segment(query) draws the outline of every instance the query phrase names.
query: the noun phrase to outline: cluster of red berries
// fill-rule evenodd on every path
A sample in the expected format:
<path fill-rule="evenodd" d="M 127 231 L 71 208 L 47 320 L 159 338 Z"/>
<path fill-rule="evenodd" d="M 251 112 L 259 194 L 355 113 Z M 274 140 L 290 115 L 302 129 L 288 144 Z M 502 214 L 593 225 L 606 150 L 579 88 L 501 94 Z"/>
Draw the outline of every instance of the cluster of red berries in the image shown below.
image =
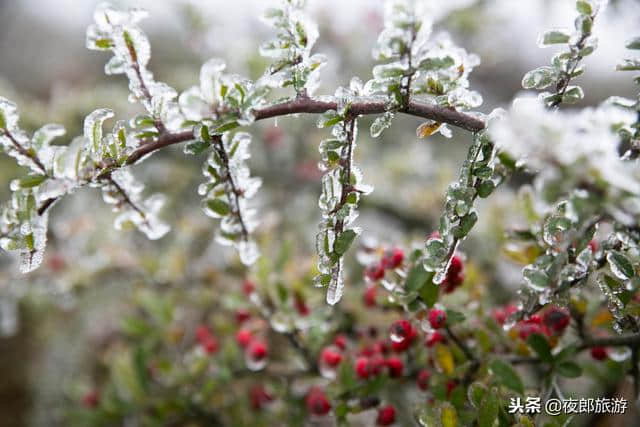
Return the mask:
<path fill-rule="evenodd" d="M 218 342 L 212 334 L 208 326 L 202 324 L 197 327 L 196 332 L 196 338 L 198 342 L 203 349 L 207 354 L 212 354 L 218 351 L 219 347 Z"/>
<path fill-rule="evenodd" d="M 376 282 L 384 278 L 385 272 L 387 270 L 392 270 L 401 266 L 404 260 L 404 251 L 400 248 L 393 248 L 385 251 L 381 259 L 377 262 L 372 264 L 365 268 L 364 272 L 364 276 L 367 281 Z"/>
<path fill-rule="evenodd" d="M 440 285 L 445 293 L 450 293 L 457 289 L 464 281 L 464 266 L 463 262 L 462 257 L 458 255 L 454 255 L 451 260 L 444 281 Z"/>

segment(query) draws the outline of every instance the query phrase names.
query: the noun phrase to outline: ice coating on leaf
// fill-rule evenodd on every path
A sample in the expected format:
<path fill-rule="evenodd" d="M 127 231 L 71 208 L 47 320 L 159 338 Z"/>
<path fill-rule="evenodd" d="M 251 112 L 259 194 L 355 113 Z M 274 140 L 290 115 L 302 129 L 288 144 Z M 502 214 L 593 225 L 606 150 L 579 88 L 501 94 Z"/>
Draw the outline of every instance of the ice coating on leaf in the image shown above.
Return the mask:
<path fill-rule="evenodd" d="M 286 87 L 291 86 L 299 94 L 305 93 L 309 95 L 313 94 L 319 85 L 319 72 L 326 62 L 326 57 L 322 55 L 311 55 L 311 51 L 319 35 L 317 25 L 306 16 L 303 11 L 305 1 L 281 0 L 279 7 L 268 9 L 263 16 L 263 21 L 277 31 L 277 35 L 275 39 L 263 43 L 260 47 L 260 54 L 275 61 L 271 66 L 267 73 L 277 80 L 279 86 Z"/>
<path fill-rule="evenodd" d="M 266 96 L 274 85 L 270 78 L 261 78 L 254 82 L 238 75 L 223 73 L 226 68 L 225 62 L 217 58 L 209 59 L 202 67 L 200 74 L 200 85 L 191 87 L 181 94 L 178 101 L 182 113 L 187 120 L 197 121 L 208 120 L 211 132 L 221 134 L 230 129 L 223 129 L 229 125 L 247 125 L 256 120 L 252 111 L 266 104 Z M 216 131 L 216 127 L 224 130 Z"/>
<path fill-rule="evenodd" d="M 89 114 L 85 119 L 84 124 L 84 137 L 88 140 L 91 154 L 94 161 L 98 161 L 102 159 L 104 151 L 102 139 L 103 139 L 103 122 L 114 116 L 114 112 L 109 109 L 98 109 Z"/>
<path fill-rule="evenodd" d="M 389 110 L 395 110 L 406 104 L 411 97 L 417 96 L 440 106 L 462 110 L 478 107 L 482 102 L 481 96 L 476 92 L 469 90 L 468 74 L 479 64 L 479 56 L 469 53 L 454 44 L 445 32 L 432 37 L 433 10 L 429 10 L 426 3 L 407 0 L 390 0 L 385 3 L 385 26 L 378 38 L 376 46 L 373 51 L 373 58 L 383 63 L 374 66 L 373 73 L 374 78 L 365 84 L 365 92 L 369 95 L 381 94 L 389 98 Z M 392 116 L 382 117 L 375 121 L 371 131 L 373 135 L 377 135 L 388 126 Z"/>
<path fill-rule="evenodd" d="M 344 284 L 343 257 L 361 230 L 351 227 L 358 215 L 357 207 L 361 196 L 372 192 L 372 187 L 363 183 L 362 171 L 352 163 L 357 139 L 357 124 L 355 119 L 348 116 L 349 107 L 354 97 L 362 95 L 363 83 L 357 78 L 351 81 L 348 88 L 339 88 L 334 95 L 338 98 L 338 111 L 329 111 L 319 118 L 318 125 L 322 127 L 332 126 L 332 138 L 323 140 L 319 147 L 321 158 L 319 167 L 323 172 L 321 192 L 318 202 L 322 217 L 316 237 L 316 248 L 318 255 L 318 269 L 320 273 L 313 281 L 316 286 L 327 287 L 327 302 L 332 305 L 339 301 L 343 293 Z"/>
<path fill-rule="evenodd" d="M 440 218 L 438 234 L 427 239 L 423 261 L 423 265 L 426 270 L 435 272 L 433 282 L 440 285 L 446 279 L 450 264 L 459 244 L 470 232 L 479 218 L 474 203 L 477 197 L 485 197 L 489 195 L 482 190 L 489 183 L 493 189 L 495 182 L 503 182 L 507 172 L 503 168 L 499 168 L 496 159 L 496 148 L 485 132 L 480 132 L 473 135 L 473 143 L 469 149 L 465 160 L 460 170 L 458 180 L 450 185 L 447 191 L 444 212 Z"/>
<path fill-rule="evenodd" d="M 601 176 L 611 185 L 635 194 L 640 194 L 640 183 L 637 168 L 621 159 L 618 150 L 619 138 L 616 130 L 625 127 L 629 127 L 635 122 L 635 113 L 606 102 L 595 108 L 587 108 L 579 112 L 565 111 L 549 111 L 545 106 L 544 101 L 534 96 L 521 96 L 515 100 L 506 114 L 502 119 L 489 121 L 489 132 L 498 147 L 508 153 L 531 169 L 537 171 L 562 165 L 566 167 L 580 163 L 587 165 L 574 172 L 585 174 L 585 177 Z"/>
<path fill-rule="evenodd" d="M 334 305 L 339 302 L 342 297 L 344 290 L 344 274 L 342 264 L 340 261 L 337 266 L 336 266 L 331 273 L 332 278 L 328 285 L 327 289 L 326 300 L 329 305 Z"/>
<path fill-rule="evenodd" d="M 153 129 L 160 131 L 165 127 L 170 130 L 176 130 L 180 128 L 183 120 L 176 102 L 177 92 L 163 83 L 155 81 L 153 75 L 147 68 L 151 53 L 149 41 L 138 25 L 141 20 L 147 16 L 147 12 L 141 9 L 130 9 L 126 11 L 117 10 L 108 3 L 104 3 L 98 6 L 94 15 L 94 23 L 88 27 L 86 35 L 86 45 L 89 49 L 111 51 L 114 56 L 108 60 L 105 66 L 105 74 L 126 74 L 129 80 L 130 98 L 131 102 L 141 102 L 145 109 L 154 117 Z"/>
<path fill-rule="evenodd" d="M 38 147 L 33 146 L 33 140 L 18 126 L 19 116 L 16 104 L 0 96 L 0 144 L 4 152 L 17 160 L 18 164 L 29 168 L 34 172 L 41 174 L 45 171 L 46 167 L 41 161 L 38 156 Z"/>
<path fill-rule="evenodd" d="M 576 6 L 577 17 L 574 22 L 574 29 L 564 28 L 557 28 L 545 31 L 538 38 L 537 43 L 540 48 L 560 45 L 564 47 L 552 57 L 552 66 L 542 66 L 526 73 L 522 80 L 522 86 L 526 89 L 536 89 L 540 90 L 549 87 L 553 87 L 553 92 L 542 92 L 540 95 L 547 107 L 555 107 L 562 103 L 572 104 L 584 98 L 582 89 L 577 86 L 569 86 L 569 82 L 584 71 L 584 67 L 579 65 L 583 58 L 593 53 L 597 46 L 597 38 L 591 34 L 595 18 L 607 2 L 587 1 L 577 1 Z"/>
<path fill-rule="evenodd" d="M 198 193 L 204 197 L 203 208 L 208 216 L 221 220 L 219 230 L 216 236 L 216 240 L 220 245 L 234 246 L 238 252 L 241 262 L 246 265 L 252 265 L 260 255 L 256 244 L 250 237 L 250 233 L 254 231 L 258 224 L 256 211 L 247 206 L 247 201 L 255 195 L 262 183 L 261 179 L 251 176 L 246 162 L 250 157 L 249 147 L 251 140 L 251 135 L 245 132 L 232 133 L 228 132 L 212 141 L 207 127 L 202 125 L 196 128 L 195 135 L 204 142 L 211 143 L 213 149 L 203 167 L 203 173 L 207 181 L 199 186 Z"/>
<path fill-rule="evenodd" d="M 135 179 L 128 169 L 124 168 L 113 172 L 110 181 L 102 186 L 104 202 L 113 206 L 113 210 L 118 213 L 113 224 L 117 230 L 122 230 L 129 224 L 133 225 L 150 239 L 155 240 L 163 237 L 170 230 L 169 226 L 160 220 L 158 215 L 165 202 L 164 196 L 155 194 L 145 199 L 141 196 L 145 186 Z"/>
<path fill-rule="evenodd" d="M 27 188 L 13 191 L 11 200 L 3 206 L 0 214 L 0 247 L 7 251 L 15 251 L 19 253 L 21 272 L 26 273 L 33 271 L 41 264 L 46 244 L 47 238 L 48 214 L 39 215 L 37 211 L 35 189 Z"/>

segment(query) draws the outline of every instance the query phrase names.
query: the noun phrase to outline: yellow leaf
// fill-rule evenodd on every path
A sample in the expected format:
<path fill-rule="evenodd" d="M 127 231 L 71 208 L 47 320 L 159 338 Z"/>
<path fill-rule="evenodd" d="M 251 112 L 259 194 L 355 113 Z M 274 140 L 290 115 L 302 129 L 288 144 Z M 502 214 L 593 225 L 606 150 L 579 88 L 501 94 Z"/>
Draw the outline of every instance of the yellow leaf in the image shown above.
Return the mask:
<path fill-rule="evenodd" d="M 605 309 L 596 314 L 592 320 L 592 326 L 596 327 L 598 326 L 605 325 L 609 324 L 612 320 L 613 318 L 611 314 L 608 310 Z"/>
<path fill-rule="evenodd" d="M 441 405 L 441 414 L 440 418 L 442 427 L 457 427 L 457 414 L 455 409 L 450 403 L 446 402 Z"/>
<path fill-rule="evenodd" d="M 437 365 L 440 371 L 447 375 L 451 375 L 453 373 L 455 365 L 452 353 L 450 349 L 447 345 L 442 344 L 438 343 L 435 348 L 435 357 Z"/>
<path fill-rule="evenodd" d="M 429 121 L 421 124 L 416 130 L 416 134 L 418 138 L 425 138 L 431 135 L 437 131 L 441 125 L 441 122 Z"/>
<path fill-rule="evenodd" d="M 535 245 L 526 245 L 512 244 L 508 244 L 502 247 L 502 253 L 511 260 L 519 264 L 525 265 L 530 264 L 535 260 L 540 253 L 539 248 Z"/>

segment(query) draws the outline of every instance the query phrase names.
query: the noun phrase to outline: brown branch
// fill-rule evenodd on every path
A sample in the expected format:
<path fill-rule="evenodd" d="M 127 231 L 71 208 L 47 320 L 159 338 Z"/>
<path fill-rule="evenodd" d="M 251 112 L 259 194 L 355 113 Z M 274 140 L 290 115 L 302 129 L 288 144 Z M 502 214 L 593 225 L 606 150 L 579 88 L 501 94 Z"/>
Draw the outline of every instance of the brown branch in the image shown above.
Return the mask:
<path fill-rule="evenodd" d="M 485 126 L 484 121 L 474 116 L 451 109 L 445 108 L 430 104 L 412 101 L 398 111 L 410 115 L 449 124 L 473 132 L 481 131 Z M 252 111 L 256 121 L 282 116 L 303 113 L 319 114 L 331 110 L 338 110 L 338 104 L 336 100 L 316 99 L 308 97 L 298 97 L 294 99 Z M 148 142 L 143 142 L 141 146 L 134 150 L 124 164 L 131 165 L 136 163 L 143 157 L 155 151 L 168 146 L 188 141 L 193 139 L 193 132 L 189 130 L 175 133 L 163 133 L 155 140 Z M 355 116 L 377 114 L 381 114 L 387 112 L 386 100 L 382 98 L 359 98 L 349 107 L 349 113 Z M 38 214 L 42 215 L 58 198 L 46 200 L 38 209 Z M 109 172 L 104 170 L 101 175 Z"/>
<path fill-rule="evenodd" d="M 473 132 L 477 132 L 486 128 L 483 120 L 465 113 L 427 103 L 412 101 L 397 111 L 410 115 L 449 124 Z M 300 113 L 321 113 L 331 110 L 337 110 L 338 105 L 336 100 L 317 99 L 306 97 L 300 97 L 293 100 L 255 110 L 254 115 L 257 120 Z M 349 112 L 357 116 L 361 115 L 380 114 L 387 112 L 387 103 L 385 98 L 364 98 L 358 98 L 350 104 Z"/>
<path fill-rule="evenodd" d="M 235 210 L 241 229 L 242 237 L 245 242 L 249 240 L 249 233 L 247 229 L 243 218 L 239 199 L 240 193 L 233 178 L 229 165 L 229 158 L 224 146 L 222 139 L 217 135 L 214 139 L 215 148 L 223 162 L 226 169 L 226 180 L 230 187 L 233 195 L 233 201 L 235 205 Z"/>
<path fill-rule="evenodd" d="M 120 193 L 122 197 L 124 202 L 129 205 L 142 217 L 143 221 L 148 224 L 146 219 L 146 215 L 144 211 L 135 203 L 131 199 L 124 189 L 110 176 L 107 179 L 110 184 Z"/>
<path fill-rule="evenodd" d="M 22 155 L 28 158 L 34 162 L 43 173 L 45 176 L 47 173 L 45 166 L 34 152 L 30 152 L 21 145 L 15 138 L 7 128 L 0 133 L 0 135 L 5 135 L 11 142 L 16 150 Z"/>

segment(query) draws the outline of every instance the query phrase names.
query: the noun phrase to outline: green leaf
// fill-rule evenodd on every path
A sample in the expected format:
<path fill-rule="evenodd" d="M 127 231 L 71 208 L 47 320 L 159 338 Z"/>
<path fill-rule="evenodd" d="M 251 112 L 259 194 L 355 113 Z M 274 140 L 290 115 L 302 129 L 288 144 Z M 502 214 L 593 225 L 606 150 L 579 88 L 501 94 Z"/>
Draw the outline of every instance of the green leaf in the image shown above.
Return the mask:
<path fill-rule="evenodd" d="M 456 230 L 455 237 L 460 238 L 467 236 L 479 218 L 475 212 L 472 212 L 461 218 L 459 226 Z"/>
<path fill-rule="evenodd" d="M 446 309 L 447 325 L 451 326 L 452 325 L 463 322 L 466 318 L 466 316 L 461 312 L 449 309 Z"/>
<path fill-rule="evenodd" d="M 562 98 L 562 102 L 570 104 L 580 101 L 584 98 L 584 93 L 581 87 L 577 86 L 569 86 L 565 92 Z"/>
<path fill-rule="evenodd" d="M 110 39 L 104 38 L 106 39 L 99 39 L 95 41 L 95 46 L 102 49 L 109 49 L 114 46 L 113 45 L 112 41 Z"/>
<path fill-rule="evenodd" d="M 551 349 L 548 342 L 546 338 L 539 334 L 535 333 L 527 337 L 527 342 L 531 348 L 533 348 L 542 361 L 551 363 L 553 361 L 553 357 L 551 353 Z"/>
<path fill-rule="evenodd" d="M 620 279 L 627 280 L 633 277 L 635 273 L 634 267 L 631 261 L 623 252 L 613 250 L 608 252 L 606 258 L 614 275 Z"/>
<path fill-rule="evenodd" d="M 32 188 L 37 186 L 43 182 L 47 179 L 47 177 L 43 175 L 29 175 L 24 177 L 23 177 L 18 180 L 21 189 L 22 188 Z"/>
<path fill-rule="evenodd" d="M 576 3 L 576 8 L 578 12 L 584 15 L 592 15 L 593 11 L 591 4 L 587 1 L 583 0 L 578 0 Z"/>
<path fill-rule="evenodd" d="M 483 403 L 484 397 L 487 392 L 487 390 L 483 384 L 479 382 L 474 382 L 469 386 L 468 393 L 468 398 L 473 407 L 480 408 L 481 404 Z"/>
<path fill-rule="evenodd" d="M 578 377 L 582 374 L 582 370 L 580 366 L 576 362 L 572 361 L 563 361 L 558 364 L 555 369 L 558 374 L 565 377 L 570 378 L 574 378 Z"/>
<path fill-rule="evenodd" d="M 570 38 L 570 34 L 566 31 L 562 30 L 550 30 L 543 33 L 540 40 L 540 44 L 546 45 L 555 44 L 568 43 Z"/>
<path fill-rule="evenodd" d="M 629 40 L 625 43 L 625 47 L 628 49 L 631 49 L 636 50 L 640 49 L 640 37 L 636 37 L 634 38 Z"/>
<path fill-rule="evenodd" d="M 528 89 L 543 89 L 553 84 L 557 76 L 557 72 L 553 67 L 547 66 L 543 66 L 528 72 L 527 72 L 523 78 L 522 83 L 523 88 Z"/>
<path fill-rule="evenodd" d="M 451 56 L 447 56 L 440 58 L 427 58 L 421 61 L 417 68 L 424 70 L 433 70 L 447 68 L 451 67 L 456 63 Z"/>
<path fill-rule="evenodd" d="M 222 216 L 225 216 L 229 214 L 231 210 L 229 204 L 221 199 L 211 199 L 207 201 L 207 205 L 209 209 L 218 214 Z"/>
<path fill-rule="evenodd" d="M 494 359 L 490 364 L 490 368 L 499 383 L 516 392 L 522 394 L 524 393 L 524 386 L 521 379 L 515 370 L 509 365 L 498 359 Z"/>
<path fill-rule="evenodd" d="M 216 134 L 221 134 L 228 131 L 233 129 L 239 126 L 238 122 L 236 121 L 232 121 L 227 123 L 226 123 L 216 128 L 213 133 Z"/>
<path fill-rule="evenodd" d="M 357 234 L 354 230 L 350 229 L 342 232 L 335 240 L 333 250 L 338 256 L 342 256 L 348 250 L 351 245 Z"/>
<path fill-rule="evenodd" d="M 640 61 L 633 59 L 624 59 L 623 62 L 617 65 L 616 68 L 617 71 L 635 71 L 640 70 Z"/>
<path fill-rule="evenodd" d="M 492 427 L 498 418 L 499 406 L 499 400 L 497 392 L 484 393 L 484 397 L 480 406 L 478 413 L 478 427 Z"/>
<path fill-rule="evenodd" d="M 0 112 L 0 129 L 6 129 L 6 120 L 3 112 L 1 110 Z"/>
<path fill-rule="evenodd" d="M 479 197 L 484 198 L 488 197 L 493 192 L 495 188 L 495 184 L 490 180 L 485 180 L 480 183 L 477 189 Z"/>
<path fill-rule="evenodd" d="M 576 354 L 578 349 L 577 345 L 573 344 L 569 345 L 559 352 L 555 357 L 555 361 L 558 362 L 568 359 L 572 357 Z"/>
<path fill-rule="evenodd" d="M 405 285 L 406 292 L 418 292 L 422 300 L 431 308 L 437 300 L 439 291 L 438 285 L 434 284 L 432 280 L 434 273 L 426 271 L 423 266 L 419 261 L 409 272 Z"/>
<path fill-rule="evenodd" d="M 203 153 L 204 152 L 209 148 L 209 144 L 203 141 L 193 141 L 186 144 L 184 150 L 186 154 L 194 155 L 198 155 Z"/>

